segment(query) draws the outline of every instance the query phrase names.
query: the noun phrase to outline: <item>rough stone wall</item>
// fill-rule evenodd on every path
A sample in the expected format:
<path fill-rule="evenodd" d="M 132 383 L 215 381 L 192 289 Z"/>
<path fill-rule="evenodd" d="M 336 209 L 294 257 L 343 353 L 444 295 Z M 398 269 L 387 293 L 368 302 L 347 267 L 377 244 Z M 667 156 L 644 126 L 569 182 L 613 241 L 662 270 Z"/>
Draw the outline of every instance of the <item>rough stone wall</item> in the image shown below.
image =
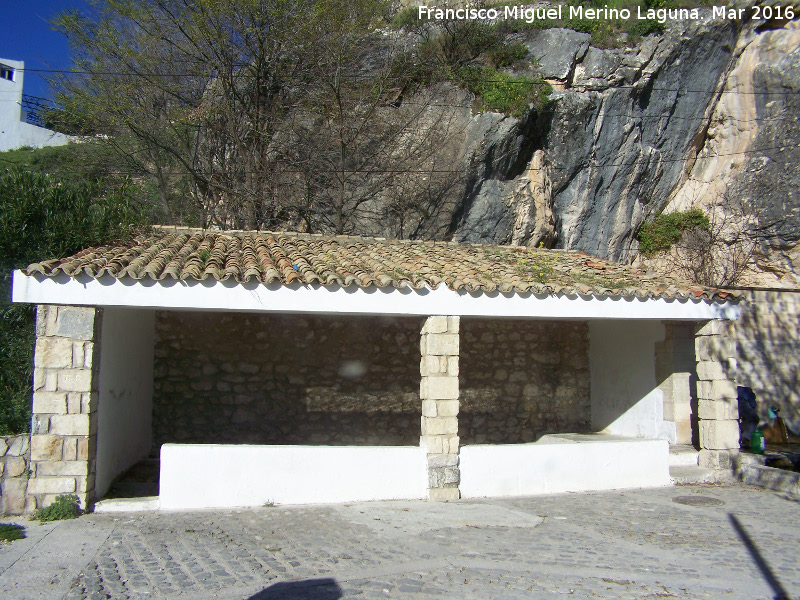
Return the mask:
<path fill-rule="evenodd" d="M 76 493 L 84 509 L 94 500 L 94 489 L 97 419 L 99 348 L 99 330 L 102 320 L 102 312 L 92 307 L 60 306 L 40 305 L 37 310 L 36 341 L 34 361 L 30 477 L 26 492 L 35 499 L 38 507 L 48 506 L 59 494 Z"/>
<path fill-rule="evenodd" d="M 420 435 L 419 360 L 419 339 L 423 318 L 342 317 L 205 313 L 195 312 L 159 312 L 156 319 L 153 422 L 155 451 L 165 442 L 198 443 L 418 445 Z"/>
<path fill-rule="evenodd" d="M 28 434 L 0 438 L 0 511 L 4 514 L 20 515 L 35 509 L 35 502 L 33 498 L 26 498 L 30 468 L 30 446 Z"/>
<path fill-rule="evenodd" d="M 586 432 L 591 431 L 591 408 L 588 351 L 588 327 L 586 323 L 566 321 L 552 322 L 528 320 L 498 320 L 461 318 L 459 435 L 463 444 L 488 443 L 492 444 L 532 442 L 549 433 Z"/>
<path fill-rule="evenodd" d="M 781 414 L 793 431 L 800 434 L 800 349 L 800 291 L 765 291 L 747 290 L 742 304 L 742 315 L 734 324 L 734 336 L 736 341 L 738 362 L 735 371 L 729 374 L 738 384 L 751 387 L 756 394 L 760 413 L 763 419 L 767 419 L 767 411 L 770 404 L 776 404 L 781 407 Z"/>

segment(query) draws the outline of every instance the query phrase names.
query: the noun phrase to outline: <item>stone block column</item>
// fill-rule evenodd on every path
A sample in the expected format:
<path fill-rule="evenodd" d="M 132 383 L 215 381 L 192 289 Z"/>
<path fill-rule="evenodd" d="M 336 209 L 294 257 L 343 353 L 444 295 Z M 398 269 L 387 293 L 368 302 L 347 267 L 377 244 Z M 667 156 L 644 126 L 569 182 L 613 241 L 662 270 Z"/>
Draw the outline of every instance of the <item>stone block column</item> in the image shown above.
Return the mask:
<path fill-rule="evenodd" d="M 34 496 L 39 507 L 47 506 L 60 494 L 75 493 L 79 498 L 83 509 L 94 500 L 95 456 L 97 423 L 99 334 L 100 311 L 91 307 L 57 306 L 42 305 L 37 308 L 37 314 L 31 435 L 31 477 L 28 484 L 28 496 Z"/>
<path fill-rule="evenodd" d="M 663 393 L 663 399 L 664 420 L 675 423 L 676 437 L 671 442 L 683 445 L 693 444 L 692 434 L 691 377 L 695 371 L 694 328 L 692 323 L 664 322 L 665 330 L 665 341 L 656 344 L 656 374 L 659 388 Z"/>
<path fill-rule="evenodd" d="M 421 379 L 420 394 L 422 402 L 421 445 L 427 449 L 429 499 L 438 501 L 455 500 L 461 496 L 458 488 L 460 480 L 459 461 L 458 413 L 459 409 L 459 316 L 432 316 L 427 318 L 421 332 Z"/>
<path fill-rule="evenodd" d="M 695 350 L 697 362 L 697 383 L 700 455 L 700 466 L 710 468 L 727 470 L 731 468 L 733 458 L 738 454 L 740 433 L 739 429 L 736 385 L 732 378 L 736 368 L 736 352 L 735 343 L 730 330 L 732 325 L 729 321 L 713 320 L 697 326 L 695 337 Z"/>

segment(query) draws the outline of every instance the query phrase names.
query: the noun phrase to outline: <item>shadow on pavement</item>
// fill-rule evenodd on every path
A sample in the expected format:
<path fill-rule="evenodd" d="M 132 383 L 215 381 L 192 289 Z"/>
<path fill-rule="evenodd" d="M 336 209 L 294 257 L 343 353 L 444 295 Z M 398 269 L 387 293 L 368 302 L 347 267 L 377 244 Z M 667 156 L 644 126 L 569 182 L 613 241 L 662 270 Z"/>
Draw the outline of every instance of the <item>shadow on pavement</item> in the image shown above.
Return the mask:
<path fill-rule="evenodd" d="M 342 590 L 334 579 L 328 578 L 314 579 L 292 582 L 282 582 L 271 585 L 246 600 L 337 600 L 342 597 Z"/>
<path fill-rule="evenodd" d="M 791 600 L 789 595 L 762 555 L 754 541 L 750 537 L 735 515 L 729 513 L 729 519 L 741 540 L 750 553 L 753 559 L 763 576 L 775 595 L 773 597 L 774 600 Z"/>

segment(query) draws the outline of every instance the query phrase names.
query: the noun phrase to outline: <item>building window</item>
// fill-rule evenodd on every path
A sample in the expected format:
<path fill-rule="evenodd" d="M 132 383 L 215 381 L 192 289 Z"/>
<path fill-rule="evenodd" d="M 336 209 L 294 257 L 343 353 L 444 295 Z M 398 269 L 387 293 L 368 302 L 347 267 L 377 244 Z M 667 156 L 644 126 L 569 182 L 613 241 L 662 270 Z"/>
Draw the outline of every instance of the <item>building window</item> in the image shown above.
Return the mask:
<path fill-rule="evenodd" d="M 4 65 L 0 65 L 0 78 L 5 79 L 10 81 L 14 81 L 14 69 L 10 67 Z"/>

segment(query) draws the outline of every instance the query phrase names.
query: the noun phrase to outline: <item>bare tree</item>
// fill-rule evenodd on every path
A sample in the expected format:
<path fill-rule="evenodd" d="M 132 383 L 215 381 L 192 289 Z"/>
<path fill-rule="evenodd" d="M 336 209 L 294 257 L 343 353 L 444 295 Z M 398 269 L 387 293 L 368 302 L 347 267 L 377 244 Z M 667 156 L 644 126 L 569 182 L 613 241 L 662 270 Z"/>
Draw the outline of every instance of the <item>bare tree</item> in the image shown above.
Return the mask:
<path fill-rule="evenodd" d="M 75 73 L 56 82 L 72 128 L 105 135 L 122 168 L 151 180 L 167 220 L 185 221 L 180 195 L 188 194 L 196 221 L 206 227 L 261 229 L 288 226 L 320 231 L 353 232 L 380 225 L 387 211 L 402 212 L 404 207 L 418 204 L 459 174 L 453 158 L 442 149 L 459 113 L 458 107 L 431 110 L 444 89 L 434 81 L 414 79 L 414 59 L 392 34 L 377 29 L 390 11 L 387 0 L 336 1 L 332 0 L 96 0 L 94 14 L 64 13 L 55 24 L 67 35 L 76 54 Z"/>
<path fill-rule="evenodd" d="M 723 286 L 734 285 L 747 273 L 755 267 L 754 257 L 758 246 L 758 239 L 751 234 L 756 217 L 739 202 L 728 202 L 721 206 L 714 206 L 709 212 L 709 223 L 707 228 L 697 227 L 685 231 L 675 249 L 673 257 L 676 270 L 681 276 L 701 284 L 711 286 Z"/>
<path fill-rule="evenodd" d="M 729 193 L 717 195 L 712 203 L 693 203 L 683 214 L 696 213 L 704 217 L 685 227 L 669 247 L 640 258 L 645 265 L 657 271 L 676 275 L 702 285 L 713 286 L 735 286 L 760 271 L 758 261 L 764 245 L 771 236 L 776 224 L 770 221 L 766 214 L 750 203 Z"/>

